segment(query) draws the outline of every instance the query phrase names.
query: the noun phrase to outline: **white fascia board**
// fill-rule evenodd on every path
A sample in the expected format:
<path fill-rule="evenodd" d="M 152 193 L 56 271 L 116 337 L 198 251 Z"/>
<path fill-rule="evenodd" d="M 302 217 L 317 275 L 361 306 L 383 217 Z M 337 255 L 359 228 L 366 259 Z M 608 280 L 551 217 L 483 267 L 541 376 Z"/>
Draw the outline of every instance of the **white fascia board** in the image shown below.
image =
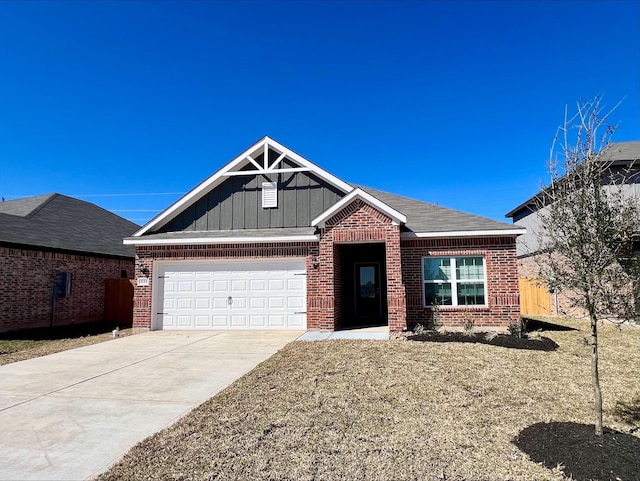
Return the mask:
<path fill-rule="evenodd" d="M 401 238 L 446 238 L 469 237 L 519 236 L 526 233 L 526 228 L 521 228 L 519 229 L 491 230 L 463 231 L 441 232 L 425 233 L 405 232 L 401 234 Z"/>
<path fill-rule="evenodd" d="M 350 192 L 353 187 L 336 177 L 269 137 L 265 137 L 244 151 L 170 206 L 151 220 L 139 230 L 132 235 L 138 238 L 153 228 L 163 225 L 171 218 L 197 201 L 213 189 L 219 183 L 228 177 L 224 175 L 243 166 L 251 161 L 247 158 L 253 153 L 268 146 L 292 159 L 304 167 L 308 168 L 315 174 L 344 192 Z"/>
<path fill-rule="evenodd" d="M 267 136 L 262 140 L 268 143 L 270 147 L 282 154 L 284 154 L 302 166 L 310 169 L 314 173 L 324 180 L 346 193 L 351 191 L 354 188 L 349 184 L 336 177 L 305 158 L 276 141 Z"/>
<path fill-rule="evenodd" d="M 245 243 L 267 243 L 290 242 L 303 242 L 318 241 L 320 236 L 311 234 L 309 235 L 287 236 L 257 237 L 226 237 L 222 238 L 218 237 L 214 238 L 204 237 L 161 239 L 155 238 L 129 238 L 123 240 L 123 244 L 128 245 L 188 245 Z"/>
<path fill-rule="evenodd" d="M 381 212 L 389 216 L 395 224 L 406 223 L 406 216 L 383 202 L 364 191 L 358 188 L 356 188 L 337 203 L 314 219 L 312 221 L 312 226 L 319 226 L 356 199 L 361 199 L 366 203 L 374 207 Z"/>

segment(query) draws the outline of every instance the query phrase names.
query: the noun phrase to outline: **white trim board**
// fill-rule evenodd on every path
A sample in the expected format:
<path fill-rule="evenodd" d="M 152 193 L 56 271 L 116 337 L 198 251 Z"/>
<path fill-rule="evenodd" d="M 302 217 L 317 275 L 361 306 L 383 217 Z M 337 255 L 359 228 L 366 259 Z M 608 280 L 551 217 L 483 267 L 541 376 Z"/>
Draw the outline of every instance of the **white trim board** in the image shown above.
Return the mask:
<path fill-rule="evenodd" d="M 405 239 L 418 238 L 445 238 L 468 237 L 493 237 L 506 236 L 508 237 L 522 235 L 526 233 L 526 229 L 522 228 L 520 229 L 488 230 L 466 231 L 435 232 L 425 233 L 405 232 L 401 234 L 401 238 Z"/>
<path fill-rule="evenodd" d="M 319 235 L 313 234 L 307 235 L 287 236 L 249 237 L 200 237 L 161 239 L 155 238 L 150 239 L 145 237 L 124 239 L 122 244 L 129 245 L 189 245 L 241 243 L 268 243 L 291 242 L 315 242 L 319 241 Z M 515 236 L 524 234 L 526 229 L 514 229 L 512 230 L 460 231 L 448 232 L 420 233 L 407 232 L 401 233 L 401 239 L 451 238 Z"/>
<path fill-rule="evenodd" d="M 311 234 L 309 235 L 287 236 L 253 237 L 203 237 L 159 239 L 141 237 L 136 239 L 128 238 L 123 240 L 123 244 L 128 245 L 178 245 L 211 244 L 249 243 L 268 243 L 291 242 L 316 242 L 320 240 L 318 235 Z"/>
<path fill-rule="evenodd" d="M 169 207 L 155 217 L 133 235 L 133 237 L 139 237 L 154 228 L 158 228 L 164 225 L 176 216 L 199 200 L 221 183 L 233 172 L 237 172 L 247 164 L 251 163 L 257 170 L 248 172 L 252 175 L 260 175 L 278 172 L 277 165 L 286 157 L 300 165 L 304 171 L 310 171 L 335 187 L 346 193 L 353 190 L 352 186 L 338 178 L 281 144 L 267 136 L 247 149 L 198 185 Z M 265 163 L 262 167 L 253 159 L 252 154 L 268 152 L 269 148 L 281 154 L 272 166 L 267 166 L 265 158 Z"/>
<path fill-rule="evenodd" d="M 391 218 L 394 225 L 405 224 L 407 219 L 405 215 L 359 188 L 356 188 L 327 210 L 311 221 L 311 225 L 314 226 L 324 227 L 325 222 L 356 199 L 359 199 L 363 201 Z"/>

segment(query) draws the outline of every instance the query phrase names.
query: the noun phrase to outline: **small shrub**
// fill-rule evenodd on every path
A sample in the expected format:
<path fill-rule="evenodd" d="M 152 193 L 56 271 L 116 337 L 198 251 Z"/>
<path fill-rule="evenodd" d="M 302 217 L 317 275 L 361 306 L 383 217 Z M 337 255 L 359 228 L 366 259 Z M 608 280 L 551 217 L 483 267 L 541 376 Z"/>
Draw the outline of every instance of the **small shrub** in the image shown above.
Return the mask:
<path fill-rule="evenodd" d="M 425 327 L 421 324 L 419 323 L 414 327 L 413 332 L 416 335 L 420 335 L 424 333 L 425 331 Z"/>
<path fill-rule="evenodd" d="M 474 333 L 474 326 L 475 322 L 473 318 L 473 315 L 469 312 L 465 312 L 463 318 L 463 330 L 465 335 L 468 336 L 472 336 Z"/>
<path fill-rule="evenodd" d="M 440 317 L 440 300 L 437 296 L 433 302 L 433 309 L 431 318 L 428 326 L 429 330 L 437 332 L 442 328 Z"/>
<path fill-rule="evenodd" d="M 508 329 L 509 334 L 516 337 L 521 338 L 523 337 L 523 333 L 522 324 L 523 323 L 513 322 L 509 324 Z"/>
<path fill-rule="evenodd" d="M 499 333 L 496 331 L 486 332 L 485 338 L 487 341 L 491 341 L 497 337 L 498 337 Z"/>
<path fill-rule="evenodd" d="M 526 332 L 526 320 L 522 317 L 519 322 L 513 322 L 509 324 L 508 329 L 509 334 L 515 336 L 519 338 L 527 337 Z"/>

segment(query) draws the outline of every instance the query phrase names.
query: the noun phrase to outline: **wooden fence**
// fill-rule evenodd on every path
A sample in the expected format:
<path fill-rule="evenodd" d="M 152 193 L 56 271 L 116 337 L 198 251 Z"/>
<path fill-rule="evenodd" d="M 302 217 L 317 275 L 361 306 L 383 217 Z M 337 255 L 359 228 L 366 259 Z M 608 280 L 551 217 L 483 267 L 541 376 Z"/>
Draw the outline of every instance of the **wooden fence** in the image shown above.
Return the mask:
<path fill-rule="evenodd" d="M 133 303 L 134 291 L 133 280 L 125 279 L 107 279 L 105 282 L 105 305 L 104 320 L 111 322 L 116 322 L 120 324 L 132 323 L 133 317 Z"/>
<path fill-rule="evenodd" d="M 520 305 L 520 311 L 522 315 L 545 314 L 552 314 L 551 297 L 546 286 L 533 278 L 521 277 L 519 279 Z"/>

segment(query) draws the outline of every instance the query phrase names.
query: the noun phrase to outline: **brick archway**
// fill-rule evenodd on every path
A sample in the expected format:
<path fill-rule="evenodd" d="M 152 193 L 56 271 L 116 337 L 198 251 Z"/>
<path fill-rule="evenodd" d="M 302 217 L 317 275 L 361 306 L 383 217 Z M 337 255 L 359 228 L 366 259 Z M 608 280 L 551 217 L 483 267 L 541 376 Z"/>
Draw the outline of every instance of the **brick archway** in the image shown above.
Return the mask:
<path fill-rule="evenodd" d="M 335 247 L 340 244 L 352 244 L 378 242 L 384 244 L 385 253 L 388 324 L 390 331 L 401 331 L 406 328 L 406 305 L 404 285 L 402 279 L 400 244 L 400 226 L 395 224 L 392 219 L 359 198 L 353 201 L 327 220 L 321 230 L 318 255 L 317 259 L 319 266 L 314 276 L 309 278 L 308 311 L 307 321 L 309 328 L 334 330 L 339 322 L 340 308 L 342 300 L 341 275 L 342 262 Z"/>

